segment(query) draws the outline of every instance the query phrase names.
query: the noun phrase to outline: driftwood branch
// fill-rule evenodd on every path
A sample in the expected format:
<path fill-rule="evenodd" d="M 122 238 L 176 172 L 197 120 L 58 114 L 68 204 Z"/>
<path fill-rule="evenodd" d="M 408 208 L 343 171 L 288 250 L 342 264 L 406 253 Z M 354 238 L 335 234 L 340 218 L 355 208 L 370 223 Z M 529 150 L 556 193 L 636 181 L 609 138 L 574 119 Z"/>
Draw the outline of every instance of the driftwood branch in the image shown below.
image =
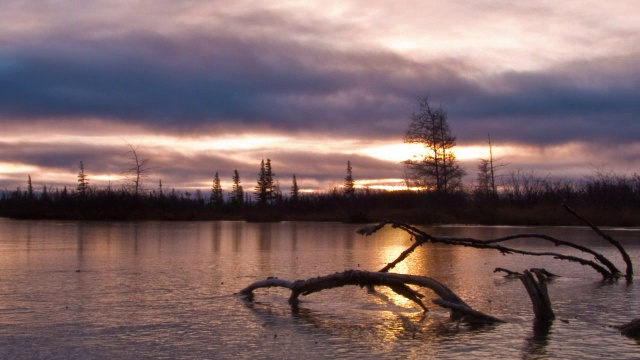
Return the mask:
<path fill-rule="evenodd" d="M 393 221 L 385 221 L 374 226 L 361 229 L 357 232 L 364 235 L 371 235 L 389 223 L 394 228 L 399 228 L 410 234 L 415 239 L 415 243 L 392 262 L 385 267 L 381 271 L 394 266 L 405 258 L 416 248 L 425 243 L 439 243 L 483 249 L 490 249 L 497 250 L 504 254 L 520 254 L 532 256 L 550 256 L 559 260 L 564 260 L 581 264 L 592 268 L 602 275 L 604 279 L 615 279 L 622 273 L 604 256 L 586 247 L 541 234 L 518 234 L 494 239 L 484 240 L 462 237 L 433 236 L 411 225 Z M 593 255 L 603 266 L 593 261 L 574 256 L 551 252 L 537 252 L 521 250 L 507 247 L 498 244 L 500 243 L 521 238 L 536 238 L 552 242 L 557 246 L 568 246 L 587 253 Z"/>
<path fill-rule="evenodd" d="M 450 302 L 442 299 L 433 299 L 432 302 L 444 308 L 451 309 L 452 313 L 457 315 L 458 319 L 466 321 L 470 323 L 503 323 L 504 321 L 494 317 L 477 311 L 467 306 L 463 306 L 459 304 Z"/>
<path fill-rule="evenodd" d="M 516 271 L 512 271 L 501 267 L 498 267 L 494 269 L 494 273 L 498 272 L 502 272 L 506 273 L 506 276 L 513 277 L 518 277 L 522 276 L 522 273 Z"/>
<path fill-rule="evenodd" d="M 587 247 L 541 234 L 519 234 L 488 240 L 482 240 L 471 238 L 436 236 L 431 235 L 411 225 L 393 221 L 385 221 L 373 226 L 362 229 L 357 232 L 364 235 L 371 235 L 385 226 L 390 224 L 394 228 L 398 228 L 408 233 L 416 241 L 409 248 L 404 251 L 393 261 L 379 271 L 384 272 L 388 271 L 405 259 L 418 247 L 426 243 L 440 243 L 484 249 L 492 249 L 497 250 L 504 254 L 520 254 L 534 256 L 551 256 L 556 259 L 574 262 L 591 267 L 602 275 L 604 279 L 617 279 L 622 275 L 615 265 L 603 255 Z M 509 276 L 519 277 L 525 287 L 530 297 L 537 323 L 550 323 L 555 317 L 546 285 L 549 279 L 558 276 L 544 269 L 536 268 L 526 270 L 523 274 L 503 268 L 496 268 L 493 272 L 504 272 Z M 595 261 L 573 256 L 550 252 L 536 252 L 514 249 L 500 245 L 500 243 L 523 238 L 535 238 L 551 242 L 556 246 L 566 246 L 594 256 Z M 567 210 L 590 226 L 595 232 L 614 245 L 620 251 L 627 266 L 626 277 L 628 282 L 632 281 L 633 273 L 631 261 L 629 256 L 619 242 L 605 234 L 598 228 L 582 218 L 569 207 L 564 205 Z M 640 331 L 640 320 L 625 325 L 624 332 L 635 334 Z M 433 303 L 453 309 L 458 305 L 447 304 L 443 299 L 436 299 Z"/>
<path fill-rule="evenodd" d="M 603 232 L 596 226 L 578 214 L 570 207 L 564 202 L 563 206 L 568 212 L 581 221 L 589 227 L 604 239 L 616 247 L 621 254 L 626 265 L 626 273 L 625 277 L 628 283 L 631 283 L 633 280 L 633 268 L 630 256 L 628 254 L 619 242 Z"/>
<path fill-rule="evenodd" d="M 298 305 L 300 295 L 304 296 L 324 290 L 351 285 L 363 287 L 368 286 L 384 286 L 388 287 L 398 294 L 414 302 L 426 312 L 429 311 L 420 299 L 422 295 L 411 289 L 408 284 L 431 289 L 439 298 L 432 301 L 436 304 L 450 310 L 452 318 L 465 320 L 471 322 L 497 323 L 503 321 L 492 316 L 484 314 L 473 309 L 448 288 L 439 282 L 431 278 L 423 276 L 353 270 L 346 271 L 325 276 L 291 282 L 273 278 L 256 282 L 241 290 L 238 294 L 252 300 L 254 291 L 261 288 L 282 287 L 292 290 L 288 302 L 293 305 Z"/>
<path fill-rule="evenodd" d="M 416 240 L 410 247 L 405 250 L 393 261 L 389 263 L 380 270 L 378 271 L 383 272 L 387 272 L 392 269 L 399 263 L 401 262 L 412 253 L 415 249 L 425 243 L 422 241 Z"/>
<path fill-rule="evenodd" d="M 470 238 L 438 237 L 441 239 L 447 239 L 452 241 L 467 242 L 471 244 L 487 245 L 491 244 L 495 244 L 517 239 L 525 239 L 530 238 L 548 241 L 552 243 L 556 246 L 565 246 L 576 249 L 580 251 L 591 255 L 608 269 L 609 276 L 617 276 L 621 273 L 614 264 L 601 254 L 600 254 L 593 250 L 584 246 L 555 238 L 544 234 L 537 234 L 526 233 L 522 234 L 517 234 L 489 240 L 481 240 Z M 568 259 L 560 259 L 563 260 L 570 260 Z"/>
<path fill-rule="evenodd" d="M 532 268 L 528 270 L 532 271 L 530 272 L 535 272 L 536 274 L 540 274 L 546 276 L 548 280 L 555 277 L 559 277 L 561 276 L 552 273 L 543 268 Z"/>
<path fill-rule="evenodd" d="M 265 280 L 258 281 L 253 283 L 240 291 L 240 294 L 244 295 L 250 302 L 253 298 L 253 291 L 256 289 L 263 288 L 278 287 L 291 288 L 292 282 L 272 277 L 270 277 Z"/>
<path fill-rule="evenodd" d="M 430 288 L 439 298 L 431 300 L 434 304 L 450 310 L 452 318 L 469 322 L 498 323 L 503 321 L 492 316 L 484 314 L 473 309 L 448 288 L 434 279 L 424 276 L 389 273 L 396 265 L 404 260 L 417 248 L 426 243 L 439 243 L 477 248 L 498 250 L 503 254 L 520 254 L 534 256 L 550 256 L 556 259 L 575 262 L 592 268 L 602 275 L 604 279 L 618 279 L 622 274 L 613 263 L 601 254 L 583 246 L 542 234 L 519 234 L 487 240 L 457 237 L 433 236 L 411 225 L 393 221 L 385 221 L 376 225 L 360 229 L 358 233 L 365 235 L 371 235 L 387 225 L 400 229 L 408 233 L 416 241 L 393 261 L 387 264 L 377 272 L 351 270 L 305 280 L 290 281 L 272 278 L 255 282 L 237 293 L 251 301 L 255 290 L 272 287 L 288 288 L 291 292 L 288 302 L 293 306 L 298 306 L 300 295 L 304 296 L 324 290 L 351 285 L 355 285 L 371 289 L 375 286 L 386 286 L 399 295 L 413 302 L 422 308 L 424 312 L 428 311 L 422 300 L 424 296 L 409 285 Z M 504 272 L 509 276 L 518 277 L 526 288 L 532 303 L 537 325 L 542 323 L 547 330 L 551 323 L 555 319 L 546 285 L 550 278 L 557 276 L 544 269 L 532 268 L 521 273 L 498 267 L 493 272 Z M 593 256 L 595 261 L 553 252 L 537 252 L 520 250 L 503 246 L 501 243 L 523 238 L 533 238 L 548 241 L 557 246 L 567 246 Z M 627 266 L 625 279 L 630 283 L 633 277 L 633 269 L 630 257 L 619 243 L 583 218 L 567 205 L 563 204 L 564 208 L 586 224 L 598 234 L 616 247 L 620 252 Z M 629 323 L 618 327 L 623 334 L 630 336 L 640 336 L 640 319 L 636 319 Z"/>
<path fill-rule="evenodd" d="M 494 269 L 494 273 L 498 272 L 502 272 L 506 273 L 506 276 L 513 277 L 519 277 L 523 275 L 522 273 L 515 271 L 514 271 L 500 267 L 498 267 Z M 549 279 L 554 277 L 558 277 L 559 275 L 554 274 L 550 272 L 543 268 L 530 268 L 529 271 L 541 274 L 545 276 Z"/>

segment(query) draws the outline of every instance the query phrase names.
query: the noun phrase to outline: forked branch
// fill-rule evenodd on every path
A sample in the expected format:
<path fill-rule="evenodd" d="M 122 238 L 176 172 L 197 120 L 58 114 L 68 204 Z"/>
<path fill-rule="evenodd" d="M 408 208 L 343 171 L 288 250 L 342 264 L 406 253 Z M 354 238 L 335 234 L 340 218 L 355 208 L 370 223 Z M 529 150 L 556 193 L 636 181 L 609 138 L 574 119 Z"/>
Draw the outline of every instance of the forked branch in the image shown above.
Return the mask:
<path fill-rule="evenodd" d="M 483 249 L 497 250 L 504 254 L 519 254 L 535 256 L 550 256 L 556 259 L 574 262 L 591 267 L 602 275 L 604 279 L 617 279 L 622 275 L 614 264 L 605 257 L 589 248 L 542 234 L 519 234 L 487 240 L 457 237 L 433 236 L 411 225 L 393 221 L 385 221 L 376 225 L 360 229 L 358 233 L 365 235 L 371 235 L 387 225 L 401 229 L 410 235 L 415 242 L 393 261 L 387 264 L 378 272 L 351 270 L 305 280 L 290 281 L 273 278 L 255 282 L 240 291 L 240 295 L 251 301 L 255 290 L 272 287 L 288 288 L 291 292 L 288 302 L 293 306 L 298 306 L 300 295 L 304 296 L 324 290 L 350 285 L 354 285 L 371 289 L 375 286 L 386 286 L 399 295 L 413 302 L 422 308 L 424 312 L 429 311 L 422 300 L 424 296 L 409 286 L 427 287 L 439 296 L 431 302 L 451 311 L 451 318 L 469 322 L 498 323 L 503 321 L 492 316 L 484 314 L 473 309 L 448 288 L 434 279 L 424 276 L 389 273 L 396 265 L 404 260 L 418 247 L 427 243 L 439 243 Z M 525 287 L 532 302 L 537 324 L 544 324 L 548 327 L 555 318 L 546 285 L 549 278 L 557 276 L 543 269 L 529 269 L 521 273 L 497 267 L 493 272 L 505 272 L 509 276 L 519 278 Z M 544 240 L 552 243 L 556 246 L 567 246 L 593 256 L 595 261 L 553 252 L 538 252 L 521 250 L 503 246 L 501 243 L 522 238 L 532 238 Z M 564 208 L 586 224 L 599 235 L 612 244 L 619 250 L 627 266 L 626 277 L 628 283 L 632 282 L 633 274 L 631 259 L 619 242 L 604 233 L 594 225 L 577 214 L 573 209 L 563 204 Z M 634 337 L 640 333 L 640 318 L 619 327 L 622 333 Z"/>
<path fill-rule="evenodd" d="M 437 305 L 450 309 L 452 318 L 461 319 L 471 322 L 496 323 L 504 321 L 489 315 L 484 314 L 473 309 L 448 288 L 439 282 L 431 278 L 423 276 L 353 270 L 349 270 L 330 275 L 292 282 L 284 280 L 272 278 L 256 282 L 241 290 L 238 294 L 252 300 L 254 291 L 261 288 L 282 287 L 292 290 L 288 302 L 293 305 L 298 305 L 300 295 L 304 296 L 324 290 L 351 285 L 363 287 L 368 286 L 386 286 L 398 294 L 412 301 L 422 308 L 424 312 L 429 311 L 421 300 L 422 295 L 409 287 L 411 285 L 428 288 L 440 297 L 432 301 Z"/>
<path fill-rule="evenodd" d="M 371 235 L 385 226 L 389 224 L 394 228 L 399 228 L 411 235 L 415 242 L 412 246 L 400 254 L 398 258 L 385 266 L 380 271 L 387 271 L 403 260 L 409 255 L 419 246 L 425 243 L 439 243 L 483 249 L 490 249 L 497 250 L 504 254 L 520 254 L 532 256 L 550 256 L 559 260 L 564 260 L 581 264 L 592 268 L 602 275 L 603 279 L 615 279 L 622 275 L 621 273 L 612 262 L 602 255 L 589 248 L 583 246 L 542 234 L 519 234 L 487 240 L 482 240 L 473 238 L 463 237 L 433 236 L 411 225 L 393 221 L 384 221 L 377 225 L 361 229 L 357 232 L 364 235 Z M 589 254 L 593 256 L 597 262 L 579 257 L 552 252 L 538 252 L 521 250 L 503 246 L 500 243 L 523 238 L 535 238 L 551 242 L 556 246 L 565 246 L 573 248 Z M 627 267 L 627 279 L 632 274 L 630 258 Z M 622 249 L 623 254 L 627 253 Z"/>
<path fill-rule="evenodd" d="M 626 265 L 626 273 L 625 277 L 628 283 L 631 283 L 633 280 L 633 268 L 630 256 L 628 254 L 619 242 L 603 232 L 596 226 L 581 216 L 574 210 L 565 203 L 564 202 L 563 206 L 568 212 L 581 221 L 589 227 L 604 239 L 616 247 L 621 254 Z"/>

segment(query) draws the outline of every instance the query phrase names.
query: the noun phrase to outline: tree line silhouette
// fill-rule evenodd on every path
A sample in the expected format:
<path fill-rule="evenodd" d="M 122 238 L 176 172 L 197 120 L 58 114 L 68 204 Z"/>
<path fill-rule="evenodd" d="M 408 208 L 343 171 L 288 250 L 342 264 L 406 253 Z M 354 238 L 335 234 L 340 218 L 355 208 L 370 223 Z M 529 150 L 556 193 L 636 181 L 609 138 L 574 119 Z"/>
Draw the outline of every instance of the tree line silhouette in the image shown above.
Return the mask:
<path fill-rule="evenodd" d="M 342 186 L 323 192 L 300 192 L 295 175 L 291 177 L 291 186 L 284 191 L 279 185 L 271 168 L 271 160 L 262 161 L 255 187 L 252 192 L 245 192 L 238 171 L 234 169 L 232 189 L 226 193 L 222 190 L 218 173 L 214 176 L 210 192 L 197 191 L 165 190 L 160 180 L 156 189 L 145 191 L 128 187 L 114 188 L 99 188 L 91 186 L 83 164 L 79 164 L 78 183 L 76 189 L 43 187 L 35 190 L 28 175 L 26 189 L 5 190 L 0 192 L 0 216 L 18 218 L 42 219 L 125 220 L 237 220 L 261 221 L 300 220 L 364 222 L 379 221 L 390 218 L 417 223 L 541 224 L 557 225 L 574 223 L 556 208 L 565 201 L 603 225 L 640 226 L 640 176 L 598 172 L 579 180 L 538 176 L 532 172 L 517 171 L 500 175 L 496 192 L 477 181 L 473 186 L 459 187 L 445 192 L 434 189 L 390 191 L 356 187 L 351 162 L 347 163 L 347 171 Z"/>
<path fill-rule="evenodd" d="M 210 193 L 171 190 L 165 191 L 160 179 L 156 189 L 145 192 L 141 184 L 150 172 L 149 160 L 139 156 L 137 149 L 129 144 L 129 167 L 127 171 L 127 186 L 117 189 L 91 187 L 82 160 L 78 163 L 77 189 L 49 189 L 45 186 L 39 191 L 34 191 L 29 174 L 26 190 L 4 191 L 0 193 L 0 216 L 20 218 L 111 220 L 238 220 L 261 221 L 298 220 L 367 222 L 389 219 L 417 223 L 460 223 L 550 225 L 571 224 L 576 221 L 558 210 L 558 204 L 567 202 L 600 225 L 640 226 L 640 176 L 599 171 L 580 180 L 542 176 L 519 170 L 503 174 L 504 165 L 494 158 L 489 134 L 489 159 L 480 159 L 474 184 L 465 186 L 461 180 L 465 173 L 455 157 L 456 138 L 450 130 L 446 110 L 432 107 L 427 96 L 418 99 L 404 142 L 423 144 L 425 152 L 405 161 L 407 191 L 388 191 L 356 187 L 351 162 L 347 162 L 346 174 L 342 186 L 323 192 L 301 193 L 293 173 L 290 188 L 283 190 L 276 179 L 270 159 L 262 160 L 253 192 L 245 192 L 238 171 L 233 171 L 231 190 L 224 196 L 218 171 L 214 175 Z"/>
<path fill-rule="evenodd" d="M 5 190 L 0 192 L 0 216 L 18 218 L 41 219 L 129 220 L 157 219 L 162 220 L 201 220 L 218 219 L 267 221 L 280 220 L 300 212 L 303 217 L 315 211 L 325 211 L 329 214 L 337 207 L 344 205 L 342 199 L 353 199 L 356 193 L 350 162 L 347 165 L 347 173 L 344 192 L 337 188 L 328 193 L 301 194 L 295 174 L 292 178 L 292 186 L 286 194 L 281 190 L 272 171 L 270 159 L 262 159 L 257 182 L 252 192 L 245 192 L 238 170 L 233 171 L 231 190 L 225 193 L 222 188 L 219 173 L 215 173 L 209 195 L 200 190 L 186 191 L 173 189 L 166 191 L 160 179 L 156 189 L 144 191 L 139 171 L 147 169 L 136 165 L 132 178 L 133 183 L 119 188 L 105 187 L 95 187 L 90 185 L 90 176 L 86 173 L 84 164 L 81 160 L 78 165 L 77 186 L 74 190 L 65 186 L 61 189 L 44 186 L 40 189 L 34 189 L 31 176 L 27 175 L 27 186 L 25 191 L 20 187 L 13 191 Z M 322 219 L 333 220 L 333 215 L 325 215 Z M 134 155 L 138 148 L 131 148 Z"/>

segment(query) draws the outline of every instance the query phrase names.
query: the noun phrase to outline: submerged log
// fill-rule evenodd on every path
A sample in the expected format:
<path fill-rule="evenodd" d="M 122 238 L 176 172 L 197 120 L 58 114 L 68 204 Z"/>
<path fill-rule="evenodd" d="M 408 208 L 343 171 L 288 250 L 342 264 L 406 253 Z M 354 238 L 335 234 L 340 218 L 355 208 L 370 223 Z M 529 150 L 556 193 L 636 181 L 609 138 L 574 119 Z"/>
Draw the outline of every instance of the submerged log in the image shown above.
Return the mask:
<path fill-rule="evenodd" d="M 410 275 L 382 272 L 373 272 L 357 270 L 349 270 L 334 274 L 303 280 L 297 280 L 293 282 L 277 279 L 269 279 L 256 282 L 241 290 L 238 294 L 251 301 L 253 297 L 253 291 L 260 288 L 277 287 L 283 287 L 292 291 L 288 301 L 293 305 L 298 305 L 300 295 L 304 296 L 324 290 L 351 285 L 363 287 L 372 286 L 386 286 L 398 294 L 412 301 L 422 308 L 425 313 L 429 310 L 420 299 L 424 296 L 407 286 L 412 285 L 429 288 L 441 298 L 433 300 L 434 303 L 450 310 L 453 319 L 463 319 L 470 322 L 497 323 L 504 321 L 492 316 L 484 314 L 473 309 L 447 287 L 434 279 L 424 276 Z"/>

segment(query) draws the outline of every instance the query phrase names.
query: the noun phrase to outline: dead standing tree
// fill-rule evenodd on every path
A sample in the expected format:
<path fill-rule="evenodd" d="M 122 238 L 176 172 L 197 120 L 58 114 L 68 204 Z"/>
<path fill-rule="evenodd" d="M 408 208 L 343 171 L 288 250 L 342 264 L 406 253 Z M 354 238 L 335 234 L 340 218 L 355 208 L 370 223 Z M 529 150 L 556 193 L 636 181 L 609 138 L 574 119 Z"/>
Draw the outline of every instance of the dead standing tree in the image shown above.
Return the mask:
<path fill-rule="evenodd" d="M 353 270 L 305 280 L 290 281 L 274 278 L 256 282 L 241 290 L 239 294 L 249 300 L 253 300 L 253 291 L 260 288 L 283 287 L 292 291 L 288 302 L 293 306 L 297 306 L 300 294 L 305 296 L 315 292 L 350 285 L 355 285 L 371 289 L 375 286 L 386 286 L 398 294 L 414 302 L 426 312 L 427 308 L 421 300 L 424 296 L 408 286 L 413 285 L 431 289 L 439 298 L 431 301 L 439 306 L 450 309 L 452 318 L 471 322 L 494 323 L 502 322 L 502 320 L 479 312 L 473 309 L 444 285 L 433 279 L 423 276 L 390 273 L 389 271 L 409 256 L 417 247 L 430 243 L 439 243 L 483 249 L 497 250 L 504 254 L 520 254 L 534 256 L 550 256 L 556 259 L 574 262 L 593 268 L 606 280 L 616 280 L 623 275 L 610 260 L 589 248 L 541 234 L 520 234 L 489 240 L 482 240 L 471 238 L 443 237 L 433 236 L 411 225 L 393 221 L 384 221 L 374 226 L 363 228 L 357 232 L 363 235 L 371 235 L 387 225 L 403 230 L 412 236 L 414 243 L 395 259 L 376 272 Z M 519 277 L 526 289 L 532 302 L 536 322 L 548 324 L 555 318 L 547 290 L 546 284 L 549 277 L 556 276 L 543 269 L 535 269 L 525 270 L 523 274 L 497 267 L 495 271 L 503 271 L 512 276 Z M 506 247 L 499 244 L 520 238 L 536 238 L 551 242 L 556 246 L 567 246 L 593 256 L 593 260 L 551 252 L 541 252 L 525 251 Z M 633 269 L 629 256 L 619 243 L 606 235 L 593 225 L 587 222 L 592 229 L 613 244 L 620 251 L 627 266 L 625 277 L 628 283 L 632 283 Z M 627 333 L 636 333 L 640 322 L 636 320 L 624 326 Z M 564 204 L 565 209 L 582 221 L 586 221 Z"/>
<path fill-rule="evenodd" d="M 137 197 L 142 188 L 142 179 L 148 176 L 150 170 L 149 163 L 149 159 L 140 159 L 137 152 L 139 145 L 134 148 L 131 144 L 127 144 L 131 150 L 127 153 L 131 156 L 129 162 L 130 166 L 127 172 L 127 179 L 132 183 L 133 193 Z"/>

